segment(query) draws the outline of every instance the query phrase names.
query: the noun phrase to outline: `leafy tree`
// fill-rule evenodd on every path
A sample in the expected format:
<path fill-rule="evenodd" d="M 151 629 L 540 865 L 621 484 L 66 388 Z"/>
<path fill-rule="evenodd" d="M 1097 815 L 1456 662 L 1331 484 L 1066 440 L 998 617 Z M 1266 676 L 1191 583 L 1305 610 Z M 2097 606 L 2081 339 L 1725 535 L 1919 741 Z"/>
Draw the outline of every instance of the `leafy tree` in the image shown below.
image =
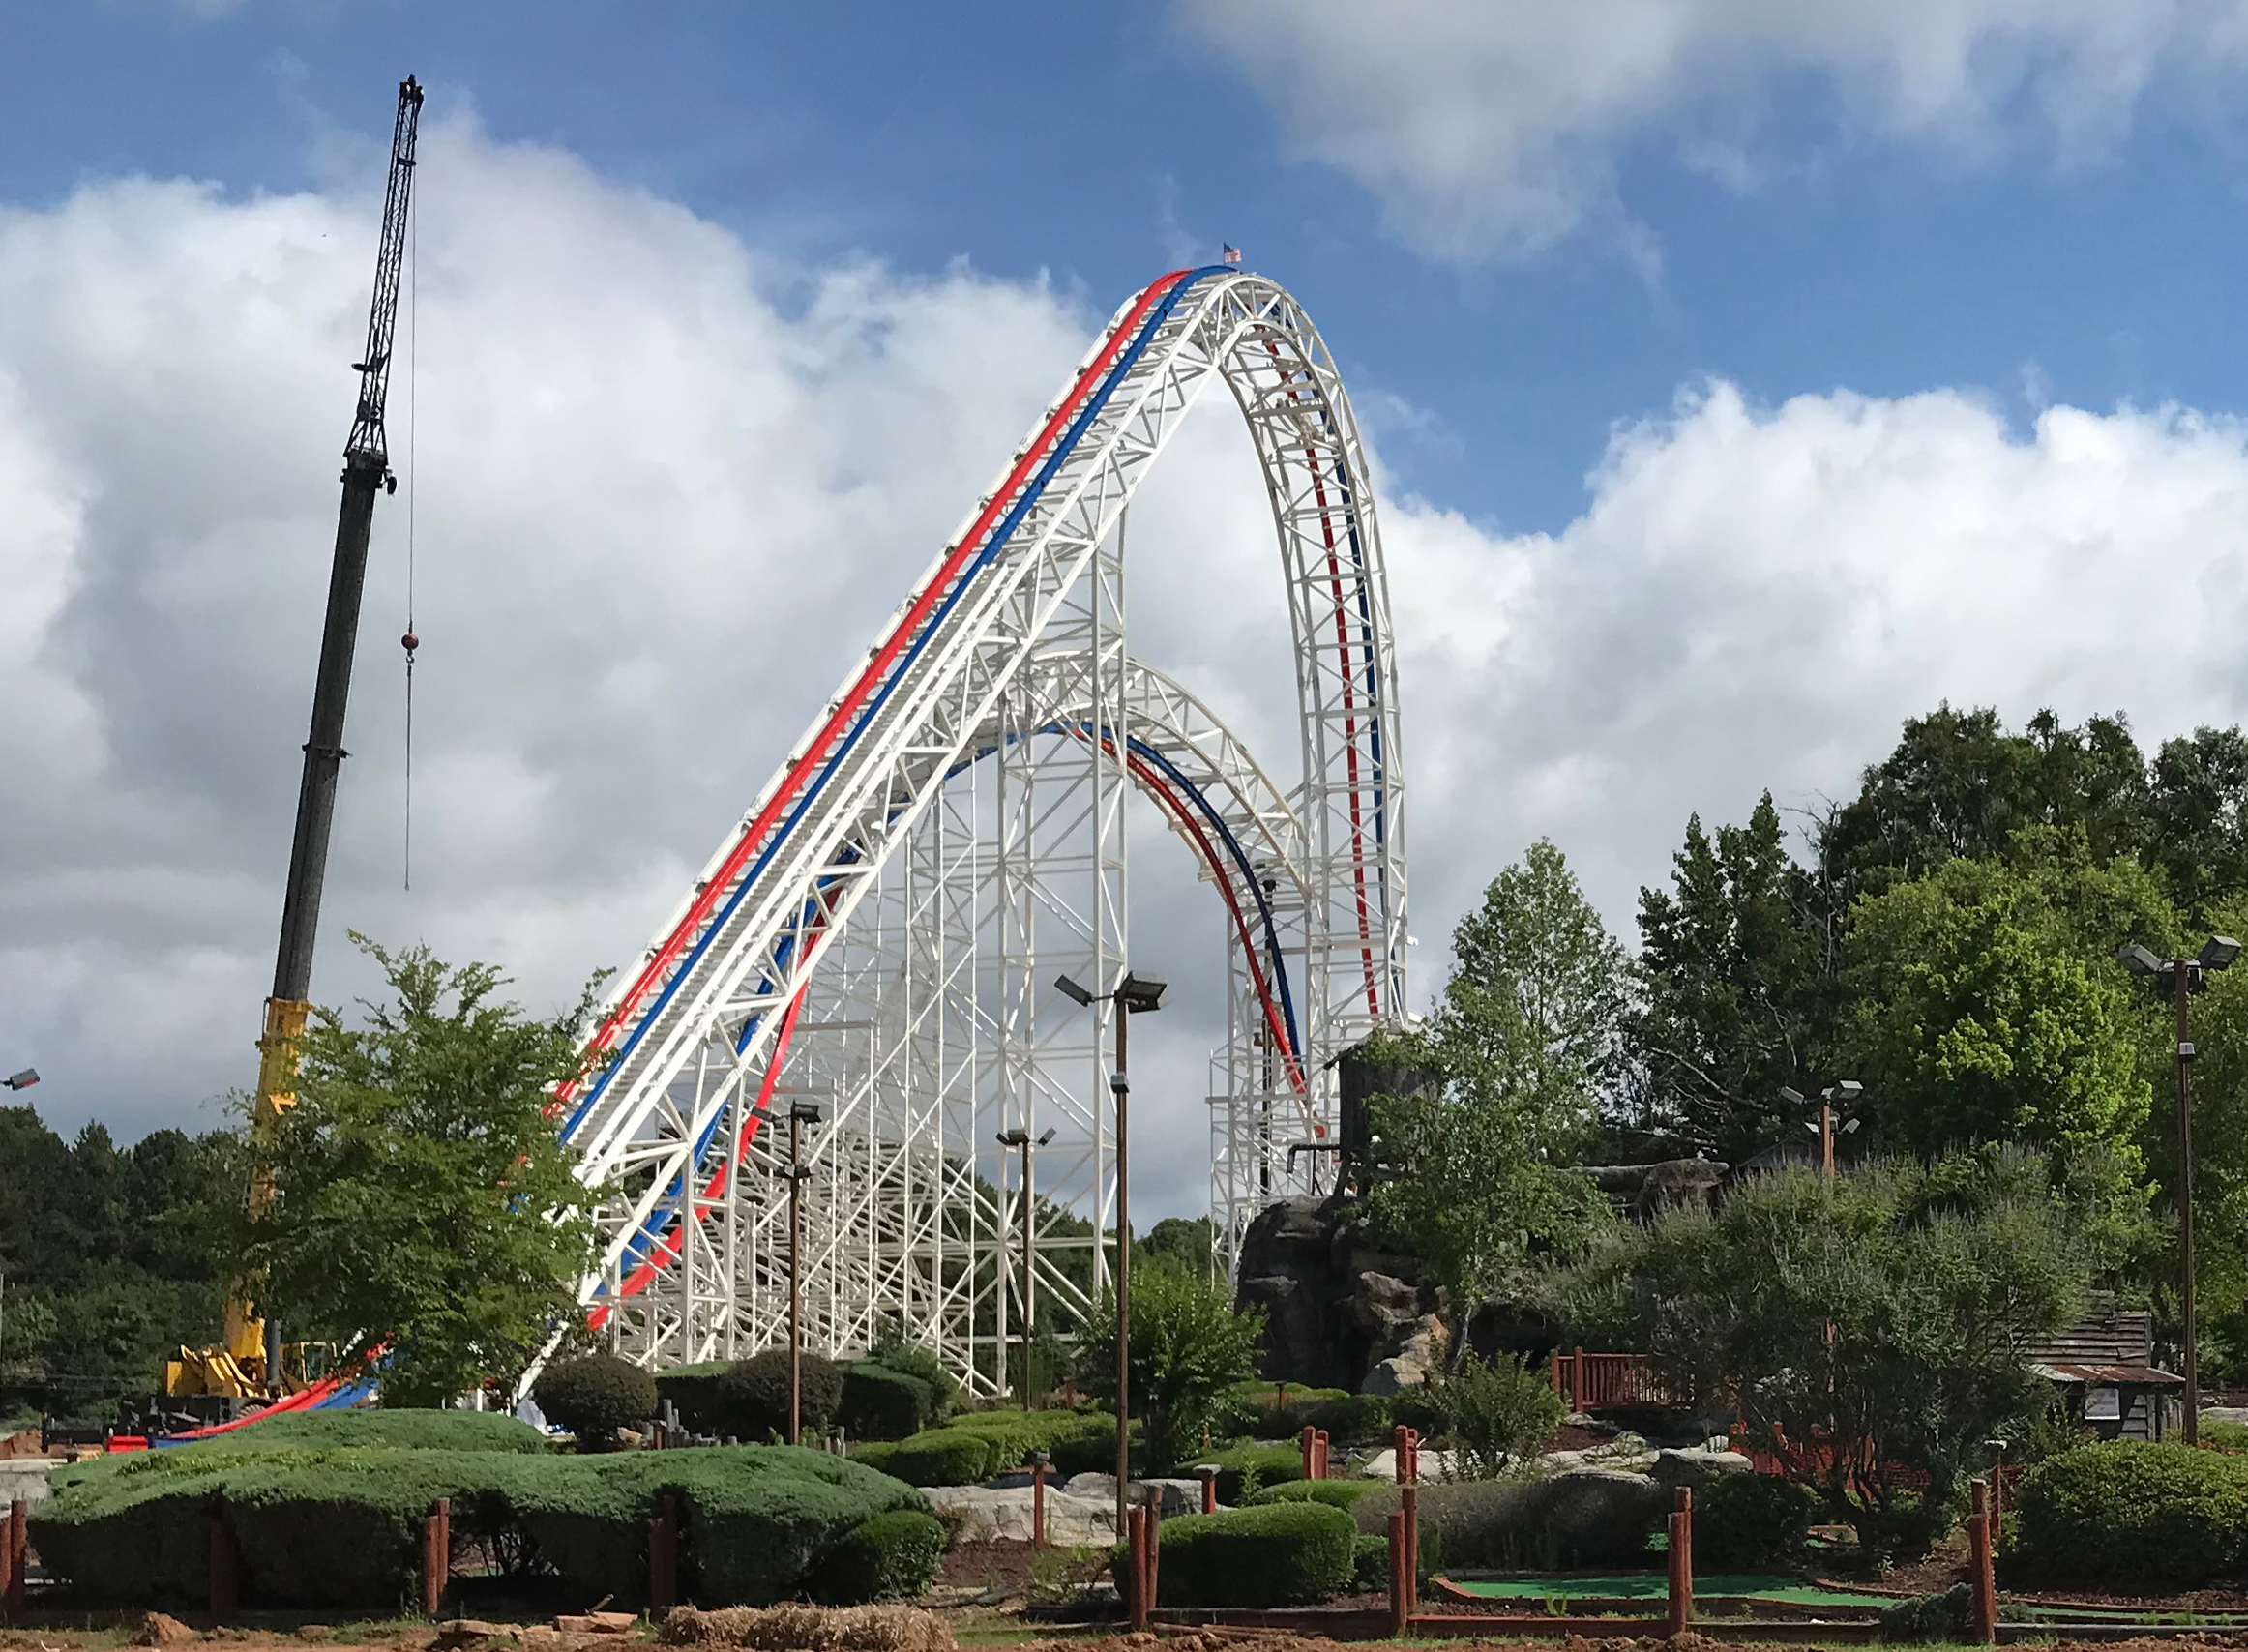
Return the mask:
<path fill-rule="evenodd" d="M 2083 1215 L 2057 1195 L 2039 1157 L 1994 1150 L 1923 1164 L 1880 1161 L 1827 1184 L 1815 1172 L 1790 1169 L 1752 1180 L 1714 1211 L 1672 1209 L 1646 1228 L 1616 1229 L 1586 1262 L 1551 1279 L 1551 1303 L 1582 1334 L 1646 1350 L 1669 1384 L 1711 1411 L 1734 1415 L 1877 1553 L 1920 1551 L 1942 1530 L 1986 1437 L 2049 1402 L 2049 1390 L 2025 1365 L 2026 1347 L 2073 1321 L 2084 1306 L 2093 1259 Z M 1904 1484 L 1914 1473 L 1928 1476 L 1924 1497 Z"/>
<path fill-rule="evenodd" d="M 2190 735 L 2166 741 L 2149 767 L 2148 857 L 2163 872 L 2176 900 L 2201 924 L 2206 924 L 2215 905 L 2248 894 L 2248 738 L 2238 726 L 2221 729 L 2203 726 Z"/>
<path fill-rule="evenodd" d="M 1789 857 L 1777 810 L 1766 792 L 1743 827 L 1721 827 L 1713 840 L 1694 815 L 1674 863 L 1671 891 L 1641 890 L 1641 1009 L 1631 1024 L 1631 1040 L 1646 1074 L 1644 1131 L 1659 1147 L 1735 1161 L 1749 1157 L 1799 1124 L 1793 1108 L 1778 1095 L 1783 1086 L 1805 1092 L 1834 1075 L 1831 1045 L 1839 951 L 1834 893 L 1825 872 L 1805 871 Z"/>
<path fill-rule="evenodd" d="M 1228 1284 L 1168 1263 L 1133 1271 L 1130 1293 L 1128 1375 L 1132 1407 L 1140 1420 L 1150 1463 L 1172 1466 L 1198 1446 L 1200 1430 L 1216 1415 L 1234 1387 L 1255 1377 L 1262 1313 L 1236 1315 Z M 1077 1377 L 1080 1388 L 1110 1407 L 1115 1400 L 1115 1299 L 1111 1288 L 1079 1341 Z"/>
<path fill-rule="evenodd" d="M 382 1389 L 388 1404 L 431 1404 L 522 1370 L 553 1320 L 573 1313 L 575 1283 L 594 1256 L 593 1193 L 577 1181 L 547 1107 L 554 1085 L 578 1068 L 577 1029 L 591 1005 L 591 989 L 575 1009 L 544 1022 L 494 997 L 504 978 L 488 964 L 445 965 L 422 945 L 398 954 L 353 936 L 382 966 L 392 994 L 356 1028 L 323 1008 L 303 1036 L 297 1100 L 269 1134 L 250 1136 L 245 1157 L 274 1187 L 269 1208 L 239 1219 L 240 1253 L 264 1309 L 304 1333 L 344 1339 L 363 1331 L 388 1343 Z"/>
<path fill-rule="evenodd" d="M 1172 1217 L 1159 1220 L 1134 1247 L 1135 1266 L 1143 1258 L 1150 1262 L 1168 1262 L 1187 1270 L 1207 1275 L 1215 1268 L 1215 1233 L 1209 1217 L 1188 1219 Z"/>

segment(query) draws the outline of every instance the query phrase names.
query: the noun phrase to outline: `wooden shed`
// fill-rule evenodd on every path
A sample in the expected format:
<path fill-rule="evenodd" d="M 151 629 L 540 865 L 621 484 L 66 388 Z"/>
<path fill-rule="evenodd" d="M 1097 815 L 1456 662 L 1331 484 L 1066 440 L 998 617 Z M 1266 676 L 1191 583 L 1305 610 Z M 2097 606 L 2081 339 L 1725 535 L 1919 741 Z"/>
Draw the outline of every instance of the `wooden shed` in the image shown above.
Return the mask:
<path fill-rule="evenodd" d="M 2101 1437 L 2158 1440 L 2182 1424 L 2183 1378 L 2154 1366 L 2151 1312 L 2099 1307 L 2065 1332 L 2026 1350 L 2031 1369 L 2058 1387 L 2071 1415 Z"/>

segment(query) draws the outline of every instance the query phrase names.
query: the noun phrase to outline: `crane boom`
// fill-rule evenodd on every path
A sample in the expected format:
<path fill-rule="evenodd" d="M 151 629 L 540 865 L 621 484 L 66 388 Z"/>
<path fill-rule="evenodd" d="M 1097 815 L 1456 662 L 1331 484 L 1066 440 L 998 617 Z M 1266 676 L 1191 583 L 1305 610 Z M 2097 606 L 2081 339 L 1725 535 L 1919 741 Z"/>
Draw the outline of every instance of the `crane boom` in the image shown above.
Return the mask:
<path fill-rule="evenodd" d="M 344 449 L 340 511 L 310 726 L 303 766 L 272 994 L 265 1003 L 259 1080 L 251 1130 L 268 1131 L 295 1096 L 298 1043 L 309 1016 L 311 967 L 340 766 L 345 718 L 375 497 L 397 484 L 389 466 L 385 416 L 400 280 L 405 253 L 422 88 L 410 75 L 399 92 L 374 284 L 364 353 L 353 366 L 361 382 L 353 422 Z M 277 1391 L 281 1377 L 278 1328 L 258 1321 L 239 1283 L 226 1303 L 225 1348 L 251 1386 L 268 1392 Z M 253 1209 L 272 1197 L 270 1186 L 251 1187 Z"/>

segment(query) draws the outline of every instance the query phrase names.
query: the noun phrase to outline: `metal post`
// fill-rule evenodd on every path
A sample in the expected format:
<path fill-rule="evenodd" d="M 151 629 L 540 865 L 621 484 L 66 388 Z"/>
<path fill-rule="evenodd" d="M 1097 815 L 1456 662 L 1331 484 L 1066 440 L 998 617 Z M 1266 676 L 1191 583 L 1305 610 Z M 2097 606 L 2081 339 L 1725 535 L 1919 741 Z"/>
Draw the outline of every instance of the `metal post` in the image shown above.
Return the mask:
<path fill-rule="evenodd" d="M 1020 1181 L 1021 1203 L 1021 1368 L 1022 1408 L 1027 1411 L 1036 1408 L 1032 1388 L 1032 1298 L 1034 1268 L 1033 1236 L 1034 1216 L 1031 1195 L 1031 1137 L 1026 1124 L 1021 1130 L 1020 1156 L 1021 1171 Z"/>
<path fill-rule="evenodd" d="M 803 1172 L 801 1161 L 802 1118 L 792 1106 L 790 1117 L 789 1345 L 789 1402 L 786 1443 L 793 1446 L 800 1444 L 801 1374 L 801 1248 L 802 1236 L 801 1193 Z"/>
<path fill-rule="evenodd" d="M 1112 1087 L 1115 1119 L 1114 1134 L 1117 1243 L 1115 1323 L 1116 1442 L 1116 1502 L 1119 1523 L 1124 1521 L 1130 1474 L 1129 1452 L 1129 1245 L 1127 1119 L 1129 1090 L 1127 1057 L 1129 1010 L 1121 998 L 1112 995 L 1109 1000 L 1115 1019 L 1116 1073 Z"/>
<path fill-rule="evenodd" d="M 1835 1176 L 1835 1136 L 1833 1108 L 1830 1101 L 1821 1097 L 1819 1130 L 1822 1179 L 1831 1186 Z"/>
<path fill-rule="evenodd" d="M 2179 1149 L 2180 1289 L 2184 1352 L 2184 1438 L 2188 1445 L 2198 1445 L 2199 1430 L 2198 1329 L 2195 1283 L 2193 1161 L 2190 1090 L 2190 1072 L 2194 1049 L 2188 1026 L 2188 999 L 2191 971 L 2183 959 L 2172 963 L 2176 1027 L 2177 1122 Z"/>

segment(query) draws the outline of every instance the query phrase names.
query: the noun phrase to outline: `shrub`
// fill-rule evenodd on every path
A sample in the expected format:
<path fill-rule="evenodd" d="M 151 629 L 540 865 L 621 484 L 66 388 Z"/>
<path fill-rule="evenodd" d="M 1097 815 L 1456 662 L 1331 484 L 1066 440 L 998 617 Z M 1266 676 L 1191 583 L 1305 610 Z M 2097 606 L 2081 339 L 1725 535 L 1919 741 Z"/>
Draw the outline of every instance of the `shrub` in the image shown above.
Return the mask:
<path fill-rule="evenodd" d="M 1571 1570 L 1642 1564 L 1649 1537 L 1661 1529 L 1671 1503 L 1671 1492 L 1649 1480 L 1626 1475 L 1560 1475 L 1549 1479 L 1423 1485 L 1419 1494 L 1422 1566 L 1443 1565 L 1508 1570 Z M 1375 1492 L 1360 1496 L 1348 1511 L 1360 1532 L 1380 1533 L 1399 1501 L 1397 1488 L 1376 1482 Z"/>
<path fill-rule="evenodd" d="M 955 1400 L 957 1383 L 934 1350 L 906 1341 L 893 1332 L 877 1340 L 866 1361 L 918 1379 L 930 1387 L 936 1401 L 936 1406 L 924 1421 L 932 1421 Z"/>
<path fill-rule="evenodd" d="M 263 1452 L 383 1446 L 399 1449 L 541 1454 L 551 1449 L 542 1431 L 511 1415 L 444 1409 L 365 1408 L 346 1410 L 291 1413 L 260 1421 L 207 1439 L 163 1449 L 168 1453 Z"/>
<path fill-rule="evenodd" d="M 1882 1641 L 1893 1643 L 1957 1642 L 1967 1640 L 1971 1605 L 1971 1587 L 1963 1581 L 1944 1591 L 1903 1600 L 1880 1608 L 1879 1625 Z"/>
<path fill-rule="evenodd" d="M 1304 1422 L 1328 1433 L 1332 1442 L 1360 1444 L 1380 1439 L 1391 1429 L 1391 1405 L 1385 1398 L 1370 1395 L 1348 1395 L 1320 1401 L 1304 1407 Z"/>
<path fill-rule="evenodd" d="M 938 1406 L 935 1391 L 920 1378 L 869 1360 L 845 1367 L 837 1420 L 850 1439 L 900 1440 L 913 1434 L 932 1421 Z"/>
<path fill-rule="evenodd" d="M 1350 1592 L 1357 1594 L 1378 1594 L 1387 1592 L 1391 1583 L 1389 1543 L 1386 1536 L 1360 1535 L 1355 1538 Z"/>
<path fill-rule="evenodd" d="M 1220 1501 L 1231 1505 L 1243 1505 L 1251 1495 L 1262 1488 L 1302 1478 L 1301 1449 L 1295 1445 L 1247 1444 L 1232 1446 L 1199 1460 L 1218 1465 L 1217 1493 Z"/>
<path fill-rule="evenodd" d="M 598 1353 L 547 1366 L 532 1388 L 532 1399 L 548 1420 L 575 1434 L 582 1444 L 601 1450 L 612 1446 L 619 1431 L 653 1418 L 660 1401 L 654 1377 L 644 1369 L 609 1354 Z"/>
<path fill-rule="evenodd" d="M 1267 1608 L 1311 1604 L 1342 1592 L 1351 1585 L 1356 1560 L 1357 1533 L 1346 1512 L 1314 1501 L 1177 1517 L 1163 1523 L 1157 1604 L 1170 1606 Z"/>
<path fill-rule="evenodd" d="M 676 1495 L 686 1521 L 684 1553 L 695 1596 L 706 1601 L 762 1603 L 795 1594 L 819 1573 L 838 1544 L 873 1517 L 898 1510 L 930 1513 L 921 1493 L 850 1461 L 816 1451 L 763 1447 L 572 1457 L 507 1452 L 444 1452 L 364 1446 L 329 1451 L 172 1449 L 60 1470 L 34 1524 L 42 1559 L 91 1604 L 199 1603 L 206 1584 L 211 1513 L 222 1509 L 240 1539 L 250 1598 L 264 1605 L 394 1608 L 410 1591 L 418 1568 L 420 1521 L 436 1496 L 453 1498 L 457 1529 L 501 1535 L 506 1549 L 532 1550 L 558 1575 L 567 1599 L 637 1601 L 645 1592 L 645 1525 L 661 1495 Z"/>
<path fill-rule="evenodd" d="M 1817 1496 L 1808 1487 L 1778 1476 L 1736 1471 L 1725 1474 L 1696 1492 L 1694 1541 L 1696 1562 L 1719 1571 L 1755 1572 L 1801 1564 L 1807 1553 L 1809 1529 L 1818 1506 Z"/>
<path fill-rule="evenodd" d="M 895 1445 L 883 1461 L 882 1471 L 910 1485 L 925 1487 L 979 1484 L 993 1474 L 994 1443 L 989 1436 L 965 1430 L 947 1428 L 920 1433 Z"/>
<path fill-rule="evenodd" d="M 932 1514 L 901 1509 L 877 1515 L 854 1527 L 830 1550 L 812 1579 L 813 1598 L 828 1604 L 849 1605 L 919 1595 L 936 1576 L 946 1545 L 946 1530 Z"/>
<path fill-rule="evenodd" d="M 1300 1479 L 1271 1486 L 1252 1492 L 1242 1501 L 1246 1506 L 1258 1507 L 1282 1503 L 1311 1501 L 1347 1510 L 1361 1497 L 1379 1489 L 1383 1483 L 1372 1480 L 1334 1480 L 1309 1481 Z"/>
<path fill-rule="evenodd" d="M 774 1348 L 734 1363 L 721 1375 L 717 1387 L 717 1413 L 724 1432 L 745 1441 L 779 1441 L 786 1438 L 789 1409 L 790 1355 L 786 1348 Z M 800 1355 L 799 1389 L 800 1436 L 815 1438 L 826 1435 L 842 1401 L 843 1377 L 841 1368 L 825 1358 L 808 1352 Z"/>
<path fill-rule="evenodd" d="M 1109 1466 L 1115 1424 L 1111 1415 L 1098 1412 L 1044 1411 L 992 1411 L 959 1415 L 941 1429 L 927 1431 L 884 1448 L 873 1447 L 855 1454 L 858 1460 L 873 1463 L 909 1484 L 924 1486 L 974 1484 L 1020 1466 L 1033 1450 L 1053 1453 L 1057 1469 L 1073 1447 L 1087 1447 L 1095 1453 L 1094 1468 Z"/>
<path fill-rule="evenodd" d="M 726 1432 L 720 1396 L 720 1384 L 731 1366 L 728 1362 L 715 1361 L 667 1369 L 654 1374 L 660 1402 L 669 1402 L 685 1427 L 698 1433 L 724 1436 Z"/>
<path fill-rule="evenodd" d="M 1567 1407 L 1547 1379 L 1531 1372 L 1522 1359 L 1502 1355 L 1487 1363 L 1470 1351 L 1464 1354 L 1456 1373 L 1431 1387 L 1430 1401 L 1441 1412 L 1464 1479 L 1494 1479 L 1527 1457 L 1559 1426 Z"/>
<path fill-rule="evenodd" d="M 2178 1444 L 2115 1441 L 2080 1448 L 2039 1463 L 2025 1479 L 2016 1504 L 2018 1539 L 2010 1555 L 2026 1573 L 2054 1581 L 2196 1586 L 2236 1575 L 2242 1565 L 2244 1525 L 2248 1525 L 2248 1462 Z"/>

